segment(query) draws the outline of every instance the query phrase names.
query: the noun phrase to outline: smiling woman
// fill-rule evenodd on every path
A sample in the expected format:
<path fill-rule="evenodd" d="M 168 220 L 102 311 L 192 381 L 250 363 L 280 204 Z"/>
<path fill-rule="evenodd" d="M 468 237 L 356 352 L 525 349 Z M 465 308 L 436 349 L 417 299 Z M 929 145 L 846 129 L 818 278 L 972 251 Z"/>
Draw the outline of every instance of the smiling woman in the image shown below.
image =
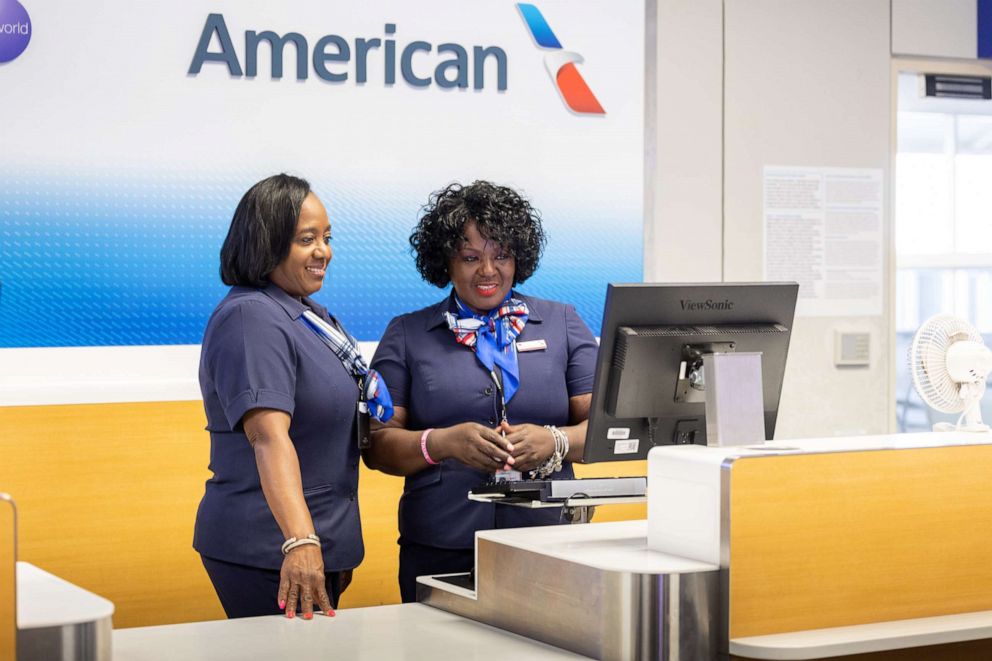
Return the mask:
<path fill-rule="evenodd" d="M 359 450 L 355 439 L 370 409 L 377 419 L 388 420 L 392 411 L 387 391 L 376 373 L 368 370 L 353 339 L 327 310 L 308 297 L 321 289 L 332 256 L 330 224 L 326 210 L 304 180 L 281 173 L 257 183 L 241 198 L 221 251 L 221 279 L 232 288 L 210 317 L 203 341 L 199 377 L 211 440 L 211 471 L 197 515 L 194 543 L 228 617 L 243 617 L 282 612 L 293 618 L 299 607 L 305 619 L 312 618 L 314 605 L 329 616 L 364 554 L 357 501 Z"/>
<path fill-rule="evenodd" d="M 454 184 L 433 194 L 410 240 L 421 277 L 440 288 L 452 284 L 452 294 L 433 306 L 394 318 L 383 335 L 372 364 L 385 376 L 396 406 L 393 420 L 373 431 L 368 463 L 387 473 L 407 476 L 400 507 L 400 589 L 404 602 L 416 599 L 416 576 L 467 571 L 473 567 L 473 537 L 476 530 L 560 523 L 559 509 L 528 510 L 467 501 L 466 492 L 494 477 L 527 475 L 553 479 L 575 477 L 569 459 L 582 457 L 597 347 L 594 337 L 570 305 L 527 296 L 514 289 L 536 271 L 545 241 L 539 214 L 521 195 L 509 188 L 480 180 L 468 186 Z"/>
<path fill-rule="evenodd" d="M 330 225 L 326 211 L 318 198 L 310 191 L 303 202 L 289 253 L 270 275 L 269 280 L 291 295 L 298 297 L 308 296 L 318 291 L 322 286 L 327 267 L 332 257 Z"/>

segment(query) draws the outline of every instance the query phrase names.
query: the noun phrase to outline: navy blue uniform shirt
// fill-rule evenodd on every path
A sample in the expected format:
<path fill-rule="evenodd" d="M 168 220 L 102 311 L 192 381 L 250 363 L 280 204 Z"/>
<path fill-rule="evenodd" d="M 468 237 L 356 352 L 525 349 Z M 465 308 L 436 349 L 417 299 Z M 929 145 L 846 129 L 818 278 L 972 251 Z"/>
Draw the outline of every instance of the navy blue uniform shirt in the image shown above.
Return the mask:
<path fill-rule="evenodd" d="M 457 343 L 442 314 L 456 309 L 452 295 L 437 304 L 393 319 L 381 339 L 371 366 L 382 373 L 395 405 L 407 408 L 409 430 L 449 427 L 466 421 L 496 427 L 499 396 L 486 369 L 479 363 L 473 351 Z M 529 318 L 516 343 L 544 339 L 546 349 L 518 352 L 520 387 L 506 407 L 509 424 L 568 425 L 570 397 L 592 392 L 597 346 L 594 337 L 571 305 L 514 294 L 528 305 Z M 399 511 L 400 540 L 449 549 L 472 549 L 476 530 L 559 523 L 560 508 L 534 510 L 467 501 L 468 490 L 485 482 L 491 476 L 451 459 L 407 477 Z M 574 478 L 571 464 L 566 462 L 554 478 Z"/>
<path fill-rule="evenodd" d="M 233 287 L 209 320 L 203 341 L 199 377 L 211 442 L 210 467 L 214 477 L 209 479 L 197 514 L 193 545 L 204 556 L 255 567 L 280 569 L 283 559 L 280 548 L 284 538 L 264 498 L 253 451 L 241 424 L 246 412 L 258 408 L 277 409 L 291 414 L 290 435 L 298 455 L 304 496 L 317 533 L 321 537 L 325 572 L 356 568 L 364 554 L 357 499 L 359 453 L 357 448 L 355 422 L 358 393 L 356 382 L 332 351 L 299 319 L 307 308 L 329 321 L 326 309 L 309 299 L 297 300 L 272 283 L 263 289 Z"/>

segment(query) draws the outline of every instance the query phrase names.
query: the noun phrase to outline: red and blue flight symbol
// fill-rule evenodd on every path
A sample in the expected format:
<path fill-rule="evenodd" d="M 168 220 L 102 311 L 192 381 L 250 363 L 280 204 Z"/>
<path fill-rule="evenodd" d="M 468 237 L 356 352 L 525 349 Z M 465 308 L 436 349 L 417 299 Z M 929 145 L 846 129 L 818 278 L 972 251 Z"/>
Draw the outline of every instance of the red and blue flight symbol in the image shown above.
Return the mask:
<path fill-rule="evenodd" d="M 545 54 L 545 66 L 551 78 L 567 107 L 576 113 L 587 114 L 606 114 L 604 110 L 575 65 L 584 61 L 583 57 L 578 53 L 565 50 L 538 8 L 532 4 L 518 2 L 517 6 L 537 45 L 541 48 L 550 51 Z"/>

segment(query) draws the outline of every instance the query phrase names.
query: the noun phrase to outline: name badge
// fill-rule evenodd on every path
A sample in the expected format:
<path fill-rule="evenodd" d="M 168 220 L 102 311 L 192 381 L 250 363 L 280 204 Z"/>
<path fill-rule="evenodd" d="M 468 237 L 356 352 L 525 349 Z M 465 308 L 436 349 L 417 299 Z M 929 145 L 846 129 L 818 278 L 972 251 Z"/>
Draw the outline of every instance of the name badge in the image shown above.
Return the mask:
<path fill-rule="evenodd" d="M 356 414 L 356 434 L 357 446 L 359 450 L 363 450 L 367 449 L 371 446 L 370 437 L 370 415 L 368 406 L 366 401 L 359 399 Z"/>
<path fill-rule="evenodd" d="M 516 342 L 516 348 L 518 352 L 525 352 L 547 350 L 547 342 L 543 339 L 520 342 Z"/>

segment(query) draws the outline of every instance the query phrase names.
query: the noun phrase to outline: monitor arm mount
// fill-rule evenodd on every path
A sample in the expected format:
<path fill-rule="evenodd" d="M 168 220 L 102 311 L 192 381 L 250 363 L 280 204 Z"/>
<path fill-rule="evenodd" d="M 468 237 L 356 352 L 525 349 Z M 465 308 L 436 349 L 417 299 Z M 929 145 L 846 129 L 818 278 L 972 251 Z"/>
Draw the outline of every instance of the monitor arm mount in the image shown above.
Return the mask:
<path fill-rule="evenodd" d="M 733 353 L 737 345 L 733 342 L 715 342 L 693 345 L 683 345 L 682 352 L 682 359 L 676 384 L 674 400 L 679 403 L 705 403 L 704 355 L 718 353 Z"/>

